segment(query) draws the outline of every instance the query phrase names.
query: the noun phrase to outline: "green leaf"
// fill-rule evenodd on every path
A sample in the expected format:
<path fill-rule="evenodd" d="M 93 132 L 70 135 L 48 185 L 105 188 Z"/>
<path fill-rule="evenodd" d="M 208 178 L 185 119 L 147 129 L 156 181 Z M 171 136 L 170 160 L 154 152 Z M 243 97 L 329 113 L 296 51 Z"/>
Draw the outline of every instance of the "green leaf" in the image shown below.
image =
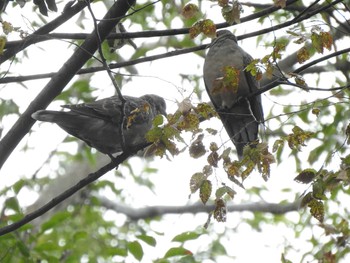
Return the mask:
<path fill-rule="evenodd" d="M 200 172 L 193 174 L 190 180 L 190 189 L 192 194 L 196 192 L 201 186 L 203 182 L 206 178 L 203 173 L 198 173 Z"/>
<path fill-rule="evenodd" d="M 176 236 L 171 240 L 175 242 L 180 242 L 182 243 L 186 241 L 191 240 L 197 239 L 197 238 L 201 235 L 195 232 L 192 232 L 189 231 L 182 233 Z"/>
<path fill-rule="evenodd" d="M 205 204 L 206 204 L 209 199 L 210 196 L 212 191 L 212 184 L 210 180 L 204 180 L 200 188 L 200 198 L 204 205 Z"/>
<path fill-rule="evenodd" d="M 46 241 L 37 245 L 35 248 L 36 251 L 46 251 L 44 252 L 51 251 L 55 251 L 60 249 L 60 247 L 55 243 L 51 240 L 47 241 Z"/>
<path fill-rule="evenodd" d="M 65 220 L 69 218 L 71 218 L 71 213 L 70 213 L 66 211 L 61 211 L 63 212 L 59 212 L 52 216 L 50 220 L 42 224 L 41 229 L 41 231 L 45 231 L 49 229 L 54 228 L 55 226 L 60 224 Z"/>
<path fill-rule="evenodd" d="M 21 190 L 23 186 L 27 185 L 26 181 L 22 179 L 21 179 L 15 183 L 12 187 L 12 188 L 16 195 L 17 194 L 18 194 L 20 190 Z"/>
<path fill-rule="evenodd" d="M 142 247 L 138 241 L 134 241 L 132 242 L 128 242 L 127 247 L 129 252 L 138 260 L 142 260 L 143 256 L 143 251 Z"/>
<path fill-rule="evenodd" d="M 194 254 L 190 251 L 182 247 L 172 247 L 174 248 L 170 248 L 166 253 L 164 257 L 165 258 L 173 257 L 178 256 L 183 256 L 192 255 Z"/>
<path fill-rule="evenodd" d="M 7 41 L 6 37 L 2 36 L 0 38 L 0 55 L 3 54 L 3 51 Z"/>
<path fill-rule="evenodd" d="M 237 193 L 230 187 L 225 185 L 217 189 L 215 194 L 217 199 L 223 198 L 222 197 L 226 194 L 228 194 L 231 198 L 232 199 L 235 197 L 233 196 Z"/>
<path fill-rule="evenodd" d="M 127 249 L 123 248 L 114 247 L 112 248 L 107 249 L 110 251 L 108 251 L 111 255 L 116 256 L 126 257 L 127 255 Z"/>
<path fill-rule="evenodd" d="M 156 243 L 156 239 L 154 237 L 146 235 L 137 235 L 139 236 L 135 236 L 139 239 L 143 241 L 149 245 L 155 247 L 157 242 Z"/>
<path fill-rule="evenodd" d="M 77 231 L 79 232 L 75 232 L 73 236 L 73 240 L 76 241 L 81 239 L 85 239 L 88 238 L 88 233 L 85 231 Z"/>
<path fill-rule="evenodd" d="M 28 247 L 27 247 L 25 243 L 20 240 L 18 240 L 16 244 L 18 249 L 19 249 L 22 255 L 26 257 L 28 257 L 30 255 L 30 251 Z"/>
<path fill-rule="evenodd" d="M 326 189 L 326 186 L 323 180 L 319 179 L 314 182 L 312 186 L 313 186 L 313 197 L 320 200 L 326 200 L 327 198 L 324 193 Z"/>
<path fill-rule="evenodd" d="M 318 220 L 318 221 L 322 223 L 324 219 L 325 212 L 324 205 L 322 201 L 319 201 L 315 199 L 312 199 L 308 204 L 308 205 L 310 208 L 310 212 L 312 216 Z"/>
<path fill-rule="evenodd" d="M 5 202 L 5 206 L 7 209 L 11 209 L 14 210 L 14 211 L 19 213 L 21 209 L 20 208 L 17 197 L 11 197 L 7 198 Z"/>
<path fill-rule="evenodd" d="M 156 127 L 162 125 L 164 121 L 163 120 L 163 116 L 159 114 L 153 119 L 153 125 Z"/>

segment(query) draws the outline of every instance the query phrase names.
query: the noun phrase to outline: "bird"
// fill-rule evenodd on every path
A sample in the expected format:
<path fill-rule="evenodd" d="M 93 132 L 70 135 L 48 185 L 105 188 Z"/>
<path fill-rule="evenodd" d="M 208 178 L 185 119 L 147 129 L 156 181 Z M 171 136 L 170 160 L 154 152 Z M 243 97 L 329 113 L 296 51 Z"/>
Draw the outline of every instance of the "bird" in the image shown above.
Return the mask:
<path fill-rule="evenodd" d="M 139 97 L 123 96 L 124 102 L 118 95 L 88 103 L 84 103 L 73 105 L 63 105 L 62 107 L 71 111 L 62 111 L 40 110 L 32 114 L 32 118 L 39 121 L 55 123 L 68 133 L 82 140 L 91 147 L 95 148 L 99 151 L 113 158 L 113 155 L 148 144 L 145 135 L 152 127 L 152 122 L 156 115 L 160 114 L 166 116 L 166 105 L 165 101 L 161 96 L 150 94 Z"/>
<path fill-rule="evenodd" d="M 203 77 L 206 89 L 210 99 L 222 122 L 225 129 L 236 148 L 239 160 L 243 159 L 243 150 L 246 145 L 254 146 L 253 142 L 257 142 L 259 125 L 264 122 L 263 110 L 260 95 L 248 98 L 249 95 L 255 92 L 259 89 L 259 84 L 255 77 L 245 70 L 245 67 L 254 59 L 238 45 L 236 37 L 228 30 L 221 30 L 217 32 L 217 36 L 209 46 L 209 50 L 205 58 L 203 69 Z M 225 87 L 224 81 L 225 71 L 229 66 L 237 71 L 238 80 L 236 88 Z"/>

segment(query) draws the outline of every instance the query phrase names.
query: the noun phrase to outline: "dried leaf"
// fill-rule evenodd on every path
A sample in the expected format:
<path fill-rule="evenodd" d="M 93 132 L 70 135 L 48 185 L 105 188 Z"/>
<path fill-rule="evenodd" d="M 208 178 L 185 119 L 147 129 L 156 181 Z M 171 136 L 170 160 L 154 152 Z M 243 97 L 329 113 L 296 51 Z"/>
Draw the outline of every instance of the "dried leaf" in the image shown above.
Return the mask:
<path fill-rule="evenodd" d="M 321 31 L 320 36 L 322 40 L 322 43 L 323 47 L 328 48 L 326 49 L 331 50 L 331 48 L 333 44 L 333 38 L 330 32 L 322 32 Z"/>
<path fill-rule="evenodd" d="M 316 177 L 317 173 L 318 172 L 314 169 L 305 169 L 294 178 L 294 180 L 300 183 L 308 184 L 308 183 L 312 182 L 315 177 Z"/>
<path fill-rule="evenodd" d="M 194 109 L 195 112 L 203 118 L 206 119 L 208 119 L 214 116 L 217 116 L 217 114 L 214 108 L 207 103 L 199 103 Z"/>
<path fill-rule="evenodd" d="M 189 152 L 191 157 L 196 158 L 198 158 L 202 156 L 206 153 L 206 150 L 204 145 L 202 141 L 205 135 L 201 134 L 200 135 L 199 134 L 194 142 L 193 140 L 193 142 L 189 148 Z"/>
<path fill-rule="evenodd" d="M 286 0 L 274 0 L 274 2 L 275 6 L 283 8 L 287 7 L 286 6 Z"/>
<path fill-rule="evenodd" d="M 12 32 L 13 32 L 14 28 L 12 24 L 6 21 L 3 21 L 1 22 L 3 31 L 5 35 L 7 35 Z"/>
<path fill-rule="evenodd" d="M 318 117 L 320 113 L 321 110 L 318 108 L 313 108 L 312 110 L 312 114 L 316 115 Z"/>
<path fill-rule="evenodd" d="M 184 114 L 182 120 L 178 122 L 177 127 L 181 132 L 181 130 L 190 131 L 194 131 L 198 129 L 200 121 L 199 120 L 197 115 L 191 112 L 187 114 Z"/>
<path fill-rule="evenodd" d="M 302 47 L 304 48 L 299 49 L 297 53 L 297 61 L 301 64 L 308 60 L 311 56 L 309 51 L 306 47 Z"/>
<path fill-rule="evenodd" d="M 192 39 L 198 36 L 201 32 L 201 26 L 199 22 L 195 23 L 189 30 L 189 35 L 191 39 L 192 37 Z"/>
<path fill-rule="evenodd" d="M 214 151 L 215 152 L 211 152 L 207 158 L 207 162 L 212 166 L 214 167 L 218 167 L 218 153 Z"/>
<path fill-rule="evenodd" d="M 239 171 L 240 167 L 239 162 L 235 161 L 234 162 L 226 163 L 224 166 L 224 168 L 226 172 L 229 177 L 239 176 Z"/>
<path fill-rule="evenodd" d="M 225 202 L 221 199 L 217 199 L 215 202 L 214 218 L 219 222 L 226 222 L 226 217 L 227 211 Z"/>
<path fill-rule="evenodd" d="M 288 144 L 291 149 L 295 149 L 300 150 L 300 146 L 306 146 L 305 141 L 308 139 L 313 138 L 311 137 L 315 134 L 312 132 L 308 132 L 301 129 L 300 127 L 296 126 L 292 129 L 293 133 L 288 135 L 287 138 Z"/>
<path fill-rule="evenodd" d="M 201 32 L 206 36 L 211 38 L 215 38 L 216 36 L 216 27 L 215 23 L 211 20 L 210 19 L 206 19 L 201 21 Z"/>
<path fill-rule="evenodd" d="M 186 5 L 185 5 L 182 10 L 181 14 L 185 19 L 189 19 L 192 18 L 198 13 L 199 9 L 197 5 L 191 3 Z"/>
<path fill-rule="evenodd" d="M 322 201 L 319 201 L 315 199 L 312 199 L 308 204 L 309 209 L 310 207 L 310 212 L 312 216 L 318 220 L 318 221 L 322 223 L 324 219 L 324 215 L 325 213 L 324 209 L 324 205 Z"/>
<path fill-rule="evenodd" d="M 221 10 L 223 18 L 224 18 L 227 23 L 231 25 L 235 23 L 238 24 L 240 23 L 240 15 L 242 11 L 242 8 L 238 1 L 234 1 L 232 5 L 228 4 L 224 5 Z"/>

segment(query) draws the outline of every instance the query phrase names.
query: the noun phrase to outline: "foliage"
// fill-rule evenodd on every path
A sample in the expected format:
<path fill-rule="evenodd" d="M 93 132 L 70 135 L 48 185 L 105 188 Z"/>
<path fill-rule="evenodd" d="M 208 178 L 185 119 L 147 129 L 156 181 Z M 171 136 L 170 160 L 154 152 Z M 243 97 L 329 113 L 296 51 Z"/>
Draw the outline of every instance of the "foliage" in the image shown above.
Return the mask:
<path fill-rule="evenodd" d="M 166 96 L 168 101 L 180 101 L 166 117 L 158 116 L 153 120 L 153 128 L 147 133 L 147 139 L 151 144 L 140 157 L 131 158 L 119 166 L 117 170 L 87 187 L 49 213 L 0 238 L 0 262 L 84 262 L 195 262 L 229 260 L 241 250 L 240 244 L 236 244 L 233 251 L 230 241 L 239 231 L 262 232 L 284 227 L 286 235 L 277 247 L 283 247 L 277 258 L 283 262 L 341 262 L 349 259 L 349 202 L 350 160 L 349 143 L 350 139 L 349 82 L 349 48 L 343 44 L 348 41 L 349 23 L 345 19 L 349 14 L 349 4 L 343 0 L 319 2 L 284 0 L 273 1 L 268 5 L 221 0 L 217 1 L 138 1 L 121 20 L 124 26 L 119 25 L 109 37 L 114 53 L 110 53 L 108 43 L 99 43 L 99 49 L 85 64 L 69 84 L 59 82 L 62 76 L 47 72 L 46 67 L 56 62 L 45 61 L 33 51 L 33 44 L 49 56 L 52 51 L 50 41 L 63 44 L 68 53 L 78 51 L 89 32 L 102 21 L 100 10 L 107 12 L 114 1 L 73 2 L 65 3 L 50 0 L 27 2 L 2 1 L 0 48 L 1 74 L 0 83 L 6 84 L 0 90 L 0 131 L 8 132 L 20 115 L 26 116 L 25 108 L 38 110 L 37 104 L 31 103 L 35 94 L 45 90 L 42 78 L 48 78 L 67 88 L 45 99 L 48 105 L 54 97 L 56 105 L 91 101 L 104 92 L 102 86 L 124 87 L 140 78 L 149 79 L 142 71 L 143 58 L 151 58 L 148 68 L 160 58 L 165 71 L 154 73 L 163 86 L 139 84 L 145 93 L 152 89 Z M 235 32 L 239 43 L 247 52 L 253 53 L 253 49 L 242 46 L 240 40 L 245 44 L 255 37 L 257 45 L 253 61 L 244 69 L 260 81 L 265 111 L 265 129 L 255 147 L 245 147 L 243 160 L 238 160 L 221 126 L 212 124 L 219 121 L 217 114 L 206 98 L 200 69 L 204 54 L 203 50 L 216 34 L 216 30 L 224 27 Z M 2 181 L 10 177 L 0 192 L 1 203 L 0 228 L 10 225 L 24 218 L 31 210 L 23 205 L 29 196 L 41 197 L 48 201 L 58 195 L 47 197 L 43 193 L 62 186 L 64 176 L 81 177 L 63 187 L 70 187 L 103 165 L 98 154 L 69 136 L 33 170 L 29 165 L 20 176 L 12 176 L 25 160 L 37 155 L 37 146 L 30 142 L 37 132 L 35 128 L 29 132 L 33 120 L 24 119 L 20 126 L 28 138 L 17 151 L 25 157 L 18 158 L 8 174 L 2 174 Z M 155 176 L 160 176 L 161 162 L 184 157 L 190 164 L 186 176 L 188 193 L 197 201 L 189 213 L 206 212 L 204 217 L 194 216 L 186 218 L 188 229 L 174 229 L 162 207 L 139 208 L 137 197 L 147 205 L 149 195 L 157 197 L 157 185 L 154 181 Z M 238 88 L 239 72 L 230 66 L 223 69 L 225 77 L 216 85 L 215 90 Z M 254 206 L 253 201 L 267 199 L 282 206 L 295 200 L 298 205 L 291 213 Z M 280 186 L 269 183 L 278 179 L 288 182 L 287 186 L 271 197 L 269 192 Z M 32 63 L 37 60 L 42 62 L 35 74 L 20 71 L 25 64 L 26 69 L 37 69 Z M 27 17 L 27 24 L 19 24 L 15 14 L 21 10 Z M 183 58 L 179 51 L 185 54 L 180 67 L 172 66 L 172 56 Z M 168 81 L 176 88 L 176 95 L 163 89 Z M 75 10 L 79 16 L 66 18 L 67 14 Z M 56 29 L 58 24 L 65 26 L 66 34 Z M 161 186 L 171 194 L 173 185 Z M 0 145 L 0 152 L 6 147 L 3 136 Z M 191 64 L 195 72 L 187 72 L 187 64 Z M 177 76 L 180 84 L 173 84 L 173 75 Z M 170 174 L 180 177 L 179 172 L 166 170 Z M 101 77 L 107 70 L 113 78 Z M 21 9 L 24 4 L 35 12 Z M 127 121 L 127 126 L 133 123 L 132 115 Z M 182 224 L 181 218 L 176 217 L 177 226 Z M 200 161 L 199 169 L 193 165 Z M 231 211 L 247 211 L 238 214 Z"/>

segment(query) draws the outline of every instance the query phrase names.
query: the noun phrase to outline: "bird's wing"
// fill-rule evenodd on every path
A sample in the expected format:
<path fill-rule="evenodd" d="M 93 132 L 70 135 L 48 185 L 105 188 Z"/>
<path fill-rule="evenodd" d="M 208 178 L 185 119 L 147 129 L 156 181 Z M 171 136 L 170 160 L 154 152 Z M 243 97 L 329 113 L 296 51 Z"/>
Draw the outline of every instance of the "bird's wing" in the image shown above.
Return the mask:
<path fill-rule="evenodd" d="M 261 95 L 257 95 L 257 96 L 249 98 L 249 102 L 251 109 L 252 113 L 257 121 L 262 124 L 264 121 L 263 111 L 261 99 Z M 258 81 L 256 79 L 250 72 L 244 71 L 244 76 L 246 79 L 249 89 L 249 94 L 251 94 L 259 90 L 260 86 Z M 244 62 L 243 60 L 244 67 L 245 67 L 251 63 L 253 59 L 250 55 L 240 48 L 245 54 L 243 57 Z"/>
<path fill-rule="evenodd" d="M 73 105 L 66 105 L 62 106 L 62 107 L 70 109 L 72 111 L 81 115 L 87 116 L 95 118 L 109 120 L 112 118 L 118 120 L 122 115 L 121 111 L 122 103 L 118 96 L 111 96 L 113 97 L 103 99 L 88 103 L 85 103 Z"/>

